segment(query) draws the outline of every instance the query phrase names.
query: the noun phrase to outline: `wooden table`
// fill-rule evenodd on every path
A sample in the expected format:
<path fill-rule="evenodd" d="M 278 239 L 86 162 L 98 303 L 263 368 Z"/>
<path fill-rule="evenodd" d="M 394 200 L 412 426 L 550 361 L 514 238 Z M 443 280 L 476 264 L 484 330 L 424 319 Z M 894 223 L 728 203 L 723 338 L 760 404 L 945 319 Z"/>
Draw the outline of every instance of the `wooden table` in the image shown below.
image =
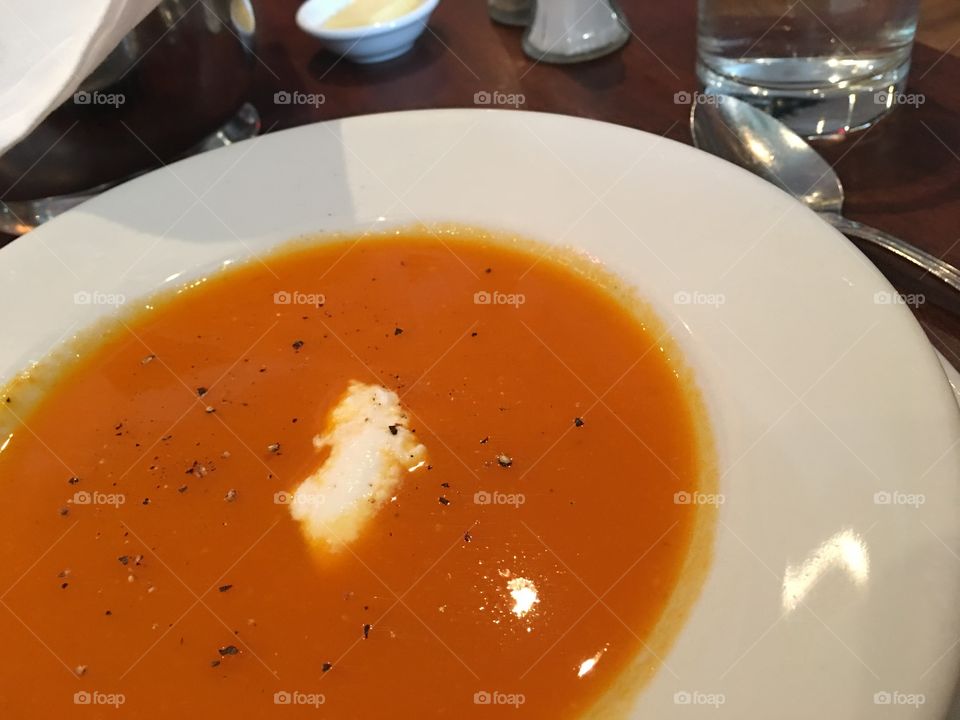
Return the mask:
<path fill-rule="evenodd" d="M 618 123 L 689 143 L 688 105 L 673 102 L 678 90 L 695 91 L 695 0 L 620 0 L 635 35 L 621 52 L 589 63 L 562 66 L 534 63 L 520 49 L 521 30 L 494 24 L 488 19 L 485 0 L 442 0 L 427 31 L 410 54 L 386 64 L 359 67 L 322 51 L 316 41 L 295 28 L 294 13 L 301 0 L 254 0 L 257 22 L 257 64 L 251 98 L 260 111 L 267 131 L 323 120 L 365 113 L 435 107 L 473 107 L 477 91 L 520 93 L 526 98 L 522 109 L 578 115 Z M 848 215 L 893 233 L 960 266 L 960 36 L 960 11 L 955 0 L 923 0 L 923 15 L 908 92 L 923 93 L 926 102 L 918 108 L 902 106 L 872 128 L 820 148 L 834 162 L 847 190 Z M 916 312 L 935 345 L 960 366 L 960 300 L 885 254 L 871 250 L 871 257 L 903 293 L 923 293 L 929 300 Z M 281 90 L 323 94 L 326 102 L 318 107 L 275 104 L 274 93 Z"/>
<path fill-rule="evenodd" d="M 934 49 L 960 57 L 960 4 L 953 0 L 921 0 L 920 6 L 921 10 L 917 37 L 918 41 Z"/>

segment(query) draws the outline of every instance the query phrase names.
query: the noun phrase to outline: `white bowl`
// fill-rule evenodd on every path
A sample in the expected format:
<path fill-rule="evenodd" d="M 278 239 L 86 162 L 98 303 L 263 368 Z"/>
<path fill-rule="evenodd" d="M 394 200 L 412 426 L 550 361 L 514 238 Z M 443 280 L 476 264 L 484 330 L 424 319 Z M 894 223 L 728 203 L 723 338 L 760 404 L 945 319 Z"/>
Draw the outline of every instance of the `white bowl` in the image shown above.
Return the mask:
<path fill-rule="evenodd" d="M 346 4 L 342 0 L 309 0 L 299 8 L 296 17 L 297 24 L 304 31 L 320 39 L 329 50 L 358 63 L 375 63 L 395 58 L 409 51 L 426 26 L 428 19 L 440 0 L 425 0 L 412 11 L 388 22 L 341 29 L 329 29 L 322 26 Z"/>
<path fill-rule="evenodd" d="M 694 370 L 711 415 L 718 453 L 720 508 L 713 563 L 700 595 L 658 672 L 634 698 L 628 717 L 664 720 L 943 720 L 960 669 L 960 519 L 960 414 L 935 354 L 906 305 L 894 299 L 893 289 L 857 249 L 811 211 L 771 185 L 729 163 L 653 134 L 583 119 L 510 110 L 457 109 L 361 116 L 272 133 L 178 162 L 99 195 L 0 250 L 0 379 L 9 379 L 82 327 L 119 312 L 115 305 L 89 301 L 92 292 L 127 298 L 129 308 L 154 291 L 205 277 L 227 262 L 260 258 L 279 244 L 316 231 L 345 232 L 442 221 L 491 227 L 583 252 L 623 278 L 657 310 Z M 477 687 L 451 655 L 444 682 L 462 683 L 465 704 Z M 251 716 L 273 717 L 271 676 L 249 676 L 263 688 L 265 708 L 251 708 Z M 38 697 L 36 717 L 61 717 L 48 706 L 59 702 L 48 694 Z M 45 638 L 59 654 L 70 638 Z M 560 358 L 542 372 L 570 372 Z M 436 556 L 449 545 L 438 534 Z M 422 373 L 429 377 L 431 358 L 424 358 Z M 634 558 L 617 558 L 627 572 Z M 622 452 L 634 452 L 628 434 Z"/>

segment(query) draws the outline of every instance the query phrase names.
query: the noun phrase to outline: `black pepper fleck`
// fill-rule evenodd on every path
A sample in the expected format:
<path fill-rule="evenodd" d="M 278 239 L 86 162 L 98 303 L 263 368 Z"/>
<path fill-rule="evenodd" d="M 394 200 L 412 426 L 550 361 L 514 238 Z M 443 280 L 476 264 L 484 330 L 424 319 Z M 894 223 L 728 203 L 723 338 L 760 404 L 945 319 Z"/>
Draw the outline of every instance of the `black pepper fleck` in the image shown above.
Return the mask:
<path fill-rule="evenodd" d="M 208 391 L 209 390 L 205 387 L 201 386 L 196 388 L 196 392 L 199 397 L 201 397 L 205 395 Z"/>
<path fill-rule="evenodd" d="M 218 588 L 219 592 L 223 593 L 228 591 L 234 586 L 231 584 L 226 584 Z"/>
<path fill-rule="evenodd" d="M 327 672 L 332 669 L 333 665 L 329 662 L 324 662 L 321 667 L 322 672 L 326 673 Z"/>
<path fill-rule="evenodd" d="M 372 625 L 368 623 L 363 625 L 363 639 L 368 639 L 371 628 L 372 630 Z"/>
<path fill-rule="evenodd" d="M 584 420 L 580 417 L 576 417 L 574 420 L 574 425 L 579 428 L 583 426 L 584 424 Z"/>
<path fill-rule="evenodd" d="M 239 650 L 236 646 L 232 645 L 226 645 L 228 646 L 221 647 L 218 651 L 221 656 L 235 655 L 239 654 Z"/>
<path fill-rule="evenodd" d="M 389 425 L 388 428 L 390 432 L 394 436 L 398 434 L 398 429 L 397 425 Z"/>
<path fill-rule="evenodd" d="M 450 500 L 443 496 L 440 496 L 439 499 L 440 504 L 446 506 L 450 504 Z"/>
<path fill-rule="evenodd" d="M 303 347 L 305 341 L 297 339 L 299 340 L 294 341 L 292 344 L 293 349 L 297 352 Z"/>

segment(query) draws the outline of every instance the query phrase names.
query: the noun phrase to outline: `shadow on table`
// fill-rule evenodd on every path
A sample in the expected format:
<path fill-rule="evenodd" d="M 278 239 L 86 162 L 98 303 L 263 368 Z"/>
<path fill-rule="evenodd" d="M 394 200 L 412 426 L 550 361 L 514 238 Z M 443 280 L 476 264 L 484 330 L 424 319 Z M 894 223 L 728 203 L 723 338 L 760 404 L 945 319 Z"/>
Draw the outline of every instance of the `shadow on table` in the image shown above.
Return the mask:
<path fill-rule="evenodd" d="M 307 68 L 310 79 L 327 87 L 346 88 L 363 94 L 389 90 L 390 86 L 411 75 L 420 74 L 428 71 L 439 62 L 445 53 L 452 52 L 445 44 L 441 31 L 431 30 L 423 34 L 408 53 L 388 62 L 365 64 L 358 64 L 323 49 L 318 50 L 309 60 Z M 382 104 L 383 98 L 377 94 L 376 100 Z"/>

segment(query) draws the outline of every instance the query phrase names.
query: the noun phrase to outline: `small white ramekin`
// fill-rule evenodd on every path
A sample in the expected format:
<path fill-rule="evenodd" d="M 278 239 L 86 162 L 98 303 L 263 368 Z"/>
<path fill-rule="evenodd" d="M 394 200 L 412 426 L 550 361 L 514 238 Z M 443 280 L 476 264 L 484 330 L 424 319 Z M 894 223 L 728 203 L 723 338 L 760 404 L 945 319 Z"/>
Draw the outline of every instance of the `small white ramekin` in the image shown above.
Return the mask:
<path fill-rule="evenodd" d="M 428 20 L 440 0 L 425 0 L 412 11 L 393 20 L 387 22 L 342 29 L 327 29 L 322 26 L 344 4 L 335 0 L 309 0 L 299 8 L 296 17 L 297 24 L 304 31 L 320 39 L 328 49 L 357 63 L 376 63 L 397 57 L 408 51 L 425 28 Z"/>

